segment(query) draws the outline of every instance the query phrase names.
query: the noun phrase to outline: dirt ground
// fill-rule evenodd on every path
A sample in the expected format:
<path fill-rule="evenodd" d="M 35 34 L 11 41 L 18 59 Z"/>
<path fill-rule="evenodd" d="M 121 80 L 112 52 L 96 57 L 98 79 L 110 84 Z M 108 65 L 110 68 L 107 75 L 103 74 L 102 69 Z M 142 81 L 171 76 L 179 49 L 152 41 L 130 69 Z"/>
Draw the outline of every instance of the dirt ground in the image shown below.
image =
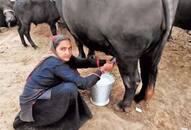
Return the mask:
<path fill-rule="evenodd" d="M 133 102 L 131 111 L 128 113 L 114 111 L 113 105 L 117 103 L 121 99 L 124 92 L 124 88 L 117 67 L 111 72 L 115 75 L 116 81 L 112 91 L 109 105 L 102 107 L 97 107 L 90 103 L 89 98 L 89 91 L 83 91 L 82 94 L 85 98 L 85 100 L 91 109 L 93 114 L 93 118 L 83 125 L 80 130 L 191 130 L 191 41 L 191 37 L 182 30 L 177 28 L 173 29 L 173 42 L 167 42 L 160 64 L 158 77 L 154 97 L 143 112 L 138 112 L 134 109 L 139 106 Z M 36 65 L 41 60 L 48 55 L 49 51 L 50 31 L 47 25 L 40 25 L 36 27 L 33 25 L 31 33 L 33 39 L 39 47 L 36 51 L 32 47 L 24 48 L 22 45 L 17 32 L 17 27 L 7 30 L 1 31 L 0 36 L 0 130 L 13 130 L 12 125 L 15 116 L 19 111 L 19 105 L 18 98 L 22 91 L 27 76 Z M 83 69 L 79 71 L 83 75 L 87 75 L 96 69 Z M 101 58 L 105 57 L 103 53 L 98 53 L 99 57 Z M 74 45 L 74 54 L 77 55 L 78 51 Z"/>

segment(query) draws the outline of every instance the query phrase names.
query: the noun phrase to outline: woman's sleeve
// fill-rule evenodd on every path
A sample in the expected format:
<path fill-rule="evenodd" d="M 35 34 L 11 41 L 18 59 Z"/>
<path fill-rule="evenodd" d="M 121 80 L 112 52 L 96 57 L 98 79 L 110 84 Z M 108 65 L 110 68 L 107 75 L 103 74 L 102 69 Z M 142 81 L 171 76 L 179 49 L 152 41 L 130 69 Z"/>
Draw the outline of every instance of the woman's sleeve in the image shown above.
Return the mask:
<path fill-rule="evenodd" d="M 76 84 L 79 89 L 85 89 L 90 88 L 99 80 L 101 75 L 101 71 L 99 70 L 98 70 L 94 73 L 90 74 L 89 76 L 83 77 L 78 74 L 75 70 L 71 68 L 67 65 L 60 65 L 56 67 L 55 68 L 54 72 L 56 76 L 57 76 L 64 80 L 62 81 L 68 82 L 72 82 Z"/>
<path fill-rule="evenodd" d="M 94 59 L 86 58 L 88 59 L 84 58 L 80 58 L 73 56 L 71 58 L 70 66 L 72 66 L 74 68 L 81 68 L 96 67 L 103 66 L 106 62 L 106 60 Z"/>

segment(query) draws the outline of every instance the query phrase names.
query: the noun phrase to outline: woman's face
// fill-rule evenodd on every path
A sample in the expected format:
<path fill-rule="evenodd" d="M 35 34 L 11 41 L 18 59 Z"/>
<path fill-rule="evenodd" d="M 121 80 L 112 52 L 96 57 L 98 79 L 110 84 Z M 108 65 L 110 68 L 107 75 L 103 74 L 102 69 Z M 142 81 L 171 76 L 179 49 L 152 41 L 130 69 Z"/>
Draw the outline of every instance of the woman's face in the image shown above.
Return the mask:
<path fill-rule="evenodd" d="M 59 43 L 59 44 L 56 48 L 56 52 L 59 58 L 64 61 L 69 61 L 72 55 L 72 45 L 70 41 L 71 40 L 64 40 Z"/>

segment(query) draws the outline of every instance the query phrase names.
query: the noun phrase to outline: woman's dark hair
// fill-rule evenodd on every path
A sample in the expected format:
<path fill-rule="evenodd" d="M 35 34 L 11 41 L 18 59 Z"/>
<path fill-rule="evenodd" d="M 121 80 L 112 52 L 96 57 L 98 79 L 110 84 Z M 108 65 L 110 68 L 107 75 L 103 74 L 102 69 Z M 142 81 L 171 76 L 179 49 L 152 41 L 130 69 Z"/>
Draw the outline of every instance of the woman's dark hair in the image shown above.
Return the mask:
<path fill-rule="evenodd" d="M 60 42 L 64 40 L 67 40 L 71 41 L 70 37 L 66 35 L 65 36 L 60 34 L 58 35 L 56 35 L 52 37 L 53 48 L 54 46 L 55 50 L 57 46 L 58 46 Z"/>

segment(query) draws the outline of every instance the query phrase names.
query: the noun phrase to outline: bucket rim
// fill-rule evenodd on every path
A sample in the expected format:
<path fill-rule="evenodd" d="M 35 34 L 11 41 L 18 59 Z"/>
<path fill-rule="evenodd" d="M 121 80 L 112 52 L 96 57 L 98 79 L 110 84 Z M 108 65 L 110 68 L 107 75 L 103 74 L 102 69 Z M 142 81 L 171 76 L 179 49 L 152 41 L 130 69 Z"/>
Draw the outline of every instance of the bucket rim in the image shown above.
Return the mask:
<path fill-rule="evenodd" d="M 95 105 L 98 106 L 102 107 L 108 105 L 110 101 L 109 97 L 108 100 L 105 102 L 97 102 L 93 101 L 92 97 L 90 97 L 90 102 Z"/>
<path fill-rule="evenodd" d="M 116 80 L 113 74 L 112 74 L 108 72 L 103 74 L 102 74 L 99 81 L 96 83 L 96 86 L 103 86 L 110 85 L 114 84 L 115 80 Z M 107 84 L 102 83 L 104 78 L 108 78 L 110 82 Z"/>

